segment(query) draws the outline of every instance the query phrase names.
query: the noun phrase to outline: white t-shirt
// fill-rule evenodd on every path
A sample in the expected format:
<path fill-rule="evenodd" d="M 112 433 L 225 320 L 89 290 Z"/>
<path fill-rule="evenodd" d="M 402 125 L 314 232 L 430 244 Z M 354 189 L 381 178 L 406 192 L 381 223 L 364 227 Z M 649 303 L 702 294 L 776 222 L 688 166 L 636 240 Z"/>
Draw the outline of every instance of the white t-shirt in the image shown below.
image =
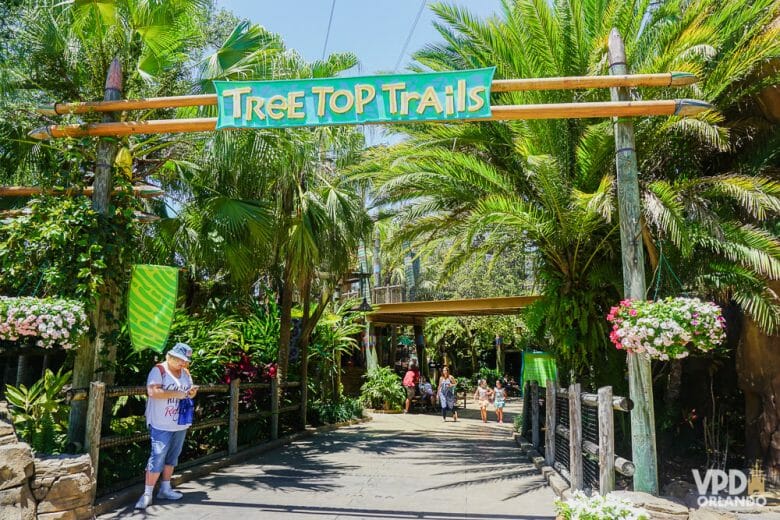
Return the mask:
<path fill-rule="evenodd" d="M 147 397 L 146 418 L 147 425 L 163 431 L 178 431 L 187 429 L 190 425 L 178 425 L 179 398 L 163 399 Z M 166 362 L 151 368 L 147 380 L 147 387 L 153 385 L 162 385 L 162 391 L 188 391 L 193 385 L 192 379 L 186 370 L 182 370 L 179 378 L 175 377 L 169 370 Z M 159 370 L 161 365 L 165 371 Z"/>

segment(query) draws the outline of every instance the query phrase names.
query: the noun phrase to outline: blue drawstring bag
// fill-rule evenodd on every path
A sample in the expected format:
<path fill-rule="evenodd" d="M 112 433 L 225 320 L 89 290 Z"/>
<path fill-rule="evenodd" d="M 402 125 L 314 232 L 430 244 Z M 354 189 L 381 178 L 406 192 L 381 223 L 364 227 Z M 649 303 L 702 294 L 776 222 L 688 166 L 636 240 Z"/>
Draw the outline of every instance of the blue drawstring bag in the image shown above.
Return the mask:
<path fill-rule="evenodd" d="M 194 400 L 190 398 L 179 399 L 178 414 L 178 419 L 177 423 L 180 425 L 189 425 L 193 423 L 194 415 Z"/>

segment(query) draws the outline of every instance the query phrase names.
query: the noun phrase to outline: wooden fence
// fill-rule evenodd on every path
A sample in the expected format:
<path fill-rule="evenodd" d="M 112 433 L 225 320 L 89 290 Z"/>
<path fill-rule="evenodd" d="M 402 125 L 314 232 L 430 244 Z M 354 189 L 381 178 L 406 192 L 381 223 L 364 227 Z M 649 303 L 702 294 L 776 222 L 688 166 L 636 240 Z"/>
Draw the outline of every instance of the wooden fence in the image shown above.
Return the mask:
<path fill-rule="evenodd" d="M 228 416 L 197 421 L 190 427 L 190 431 L 194 431 L 228 425 L 227 455 L 232 455 L 238 451 L 238 439 L 239 423 L 270 417 L 270 438 L 275 441 L 279 435 L 279 414 L 301 410 L 301 403 L 284 406 L 280 406 L 278 382 L 272 379 L 270 383 L 243 383 L 237 379 L 228 384 L 199 386 L 199 395 L 210 394 L 229 394 Z M 89 389 L 75 389 L 70 392 L 72 400 L 88 399 L 87 420 L 84 447 L 92 459 L 95 475 L 98 470 L 101 449 L 142 442 L 149 439 L 149 432 L 144 432 L 127 435 L 102 435 L 104 405 L 107 398 L 114 398 L 123 396 L 146 395 L 147 391 L 146 386 L 121 387 L 107 387 L 101 382 L 92 382 Z M 240 392 L 248 390 L 270 390 L 270 410 L 245 413 L 239 413 Z M 286 390 L 300 387 L 300 382 L 287 382 L 280 386 Z M 190 461 L 187 465 L 192 465 L 212 459 L 213 454 Z"/>
<path fill-rule="evenodd" d="M 631 478 L 634 473 L 634 463 L 615 454 L 615 444 L 614 411 L 629 412 L 633 406 L 629 398 L 613 396 L 611 387 L 600 387 L 597 394 L 582 393 L 579 382 L 566 388 L 558 388 L 555 382 L 548 380 L 545 388 L 539 387 L 537 381 L 526 382 L 524 394 L 525 404 L 523 411 L 523 435 L 529 435 L 531 443 L 539 451 L 544 453 L 545 463 L 559 472 L 569 483 L 572 490 L 598 488 L 599 493 L 603 495 L 615 490 L 615 472 Z M 593 478 L 585 479 L 585 466 L 595 467 Z M 583 439 L 583 417 L 587 418 L 585 422 L 589 438 Z"/>

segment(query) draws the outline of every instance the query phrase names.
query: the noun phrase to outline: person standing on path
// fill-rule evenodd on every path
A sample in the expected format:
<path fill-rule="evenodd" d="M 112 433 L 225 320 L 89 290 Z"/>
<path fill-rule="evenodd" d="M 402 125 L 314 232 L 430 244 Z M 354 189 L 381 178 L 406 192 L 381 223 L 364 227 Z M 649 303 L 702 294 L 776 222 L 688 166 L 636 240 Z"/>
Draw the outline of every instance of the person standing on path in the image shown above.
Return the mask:
<path fill-rule="evenodd" d="M 415 390 L 420 378 L 420 373 L 414 360 L 410 360 L 408 368 L 402 383 L 406 393 L 406 399 L 405 403 L 404 414 L 408 413 L 410 408 L 411 402 L 415 395 Z"/>
<path fill-rule="evenodd" d="M 501 379 L 497 379 L 495 385 L 493 392 L 494 398 L 494 405 L 497 417 L 498 424 L 503 424 L 503 410 L 505 403 L 506 395 L 506 391 L 502 384 Z"/>
<path fill-rule="evenodd" d="M 197 388 L 193 383 L 188 369 L 192 354 L 192 349 L 184 343 L 178 343 L 166 354 L 166 361 L 153 367 L 147 376 L 147 394 L 146 421 L 149 428 L 151 441 L 151 454 L 146 467 L 145 486 L 144 493 L 135 505 L 135 509 L 146 509 L 152 502 L 152 496 L 157 479 L 162 475 L 158 499 L 178 500 L 182 498 L 182 494 L 172 489 L 170 481 L 179 456 L 182 450 L 187 430 L 191 425 L 192 419 L 191 399 L 197 394 Z"/>
<path fill-rule="evenodd" d="M 455 408 L 455 387 L 457 384 L 457 380 L 449 373 L 449 369 L 445 366 L 442 370 L 442 375 L 440 379 L 437 392 L 441 407 L 443 421 L 446 422 L 446 418 L 447 410 L 452 411 L 454 421 L 457 422 L 458 418 L 457 410 Z"/>
<path fill-rule="evenodd" d="M 477 401 L 480 407 L 481 418 L 483 423 L 487 423 L 487 409 L 490 398 L 493 392 L 488 388 L 486 379 L 481 379 L 473 397 L 475 401 Z"/>

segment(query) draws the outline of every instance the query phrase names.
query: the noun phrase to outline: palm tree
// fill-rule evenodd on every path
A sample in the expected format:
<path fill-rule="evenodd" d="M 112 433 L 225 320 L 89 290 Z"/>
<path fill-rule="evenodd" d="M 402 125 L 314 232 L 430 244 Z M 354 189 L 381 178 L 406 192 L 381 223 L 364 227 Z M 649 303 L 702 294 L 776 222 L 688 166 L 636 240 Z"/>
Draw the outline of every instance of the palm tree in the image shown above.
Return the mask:
<path fill-rule="evenodd" d="M 641 21 L 647 2 L 586 0 L 551 4 L 540 0 L 506 0 L 500 17 L 481 21 L 464 9 L 439 3 L 433 6 L 443 43 L 428 46 L 415 55 L 418 70 L 446 70 L 496 65 L 498 78 L 606 74 L 606 43 L 609 30 L 616 26 L 625 39 L 629 64 L 635 73 L 677 70 L 697 73 L 703 83 L 675 96 L 700 97 L 717 108 L 693 118 L 648 118 L 635 123 L 645 214 L 643 238 L 651 260 L 656 263 L 659 242 L 697 268 L 686 280 L 686 289 L 701 289 L 716 279 L 719 295 L 733 297 L 768 330 L 780 326 L 778 300 L 765 289 L 767 281 L 780 276 L 780 241 L 761 226 L 761 219 L 780 212 L 780 184 L 765 177 L 766 164 L 747 172 L 736 164 L 722 172 L 723 158 L 752 146 L 743 136 L 748 135 L 756 142 L 773 131 L 733 115 L 758 88 L 747 81 L 763 62 L 779 54 L 778 26 L 770 26 L 780 7 L 770 0 L 747 3 L 725 3 L 707 0 L 664 2 L 640 32 Z M 377 205 L 405 204 L 398 214 L 404 225 L 396 240 L 413 240 L 422 245 L 451 240 L 451 265 L 455 268 L 466 256 L 498 251 L 509 243 L 529 243 L 539 256 L 539 279 L 544 283 L 543 298 L 526 317 L 528 326 L 549 341 L 565 364 L 597 384 L 600 372 L 618 367 L 619 359 L 607 345 L 604 312 L 620 296 L 620 271 L 611 126 L 608 122 L 564 120 L 405 127 L 409 141 L 375 153 L 364 172 L 378 176 Z M 510 92 L 493 97 L 500 104 L 606 100 L 606 91 Z M 672 98 L 672 90 L 658 89 L 642 95 Z"/>

